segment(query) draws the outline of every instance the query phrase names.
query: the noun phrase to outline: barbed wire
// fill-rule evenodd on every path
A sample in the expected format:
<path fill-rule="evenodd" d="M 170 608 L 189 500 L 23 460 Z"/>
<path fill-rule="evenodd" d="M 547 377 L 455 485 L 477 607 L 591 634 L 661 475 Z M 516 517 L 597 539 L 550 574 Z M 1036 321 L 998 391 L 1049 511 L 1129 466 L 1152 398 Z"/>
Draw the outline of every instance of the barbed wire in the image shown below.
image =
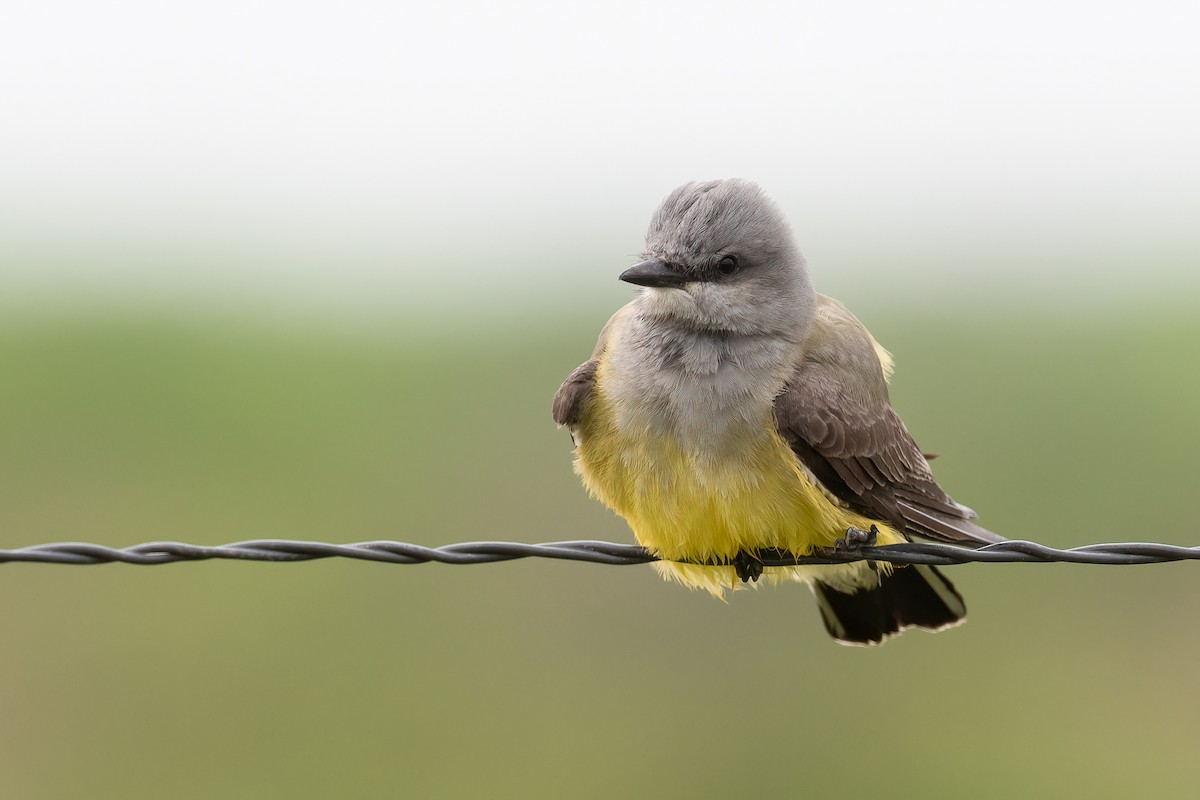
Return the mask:
<path fill-rule="evenodd" d="M 269 562 L 294 562 L 341 558 L 397 564 L 441 563 L 446 564 L 480 564 L 528 558 L 543 558 L 615 565 L 645 564 L 661 559 L 640 546 L 588 540 L 566 541 L 536 544 L 494 541 L 467 542 L 434 547 L 395 541 L 370 541 L 347 544 L 292 540 L 264 539 L 209 546 L 166 541 L 146 543 L 120 548 L 81 542 L 64 542 L 0 550 L 0 563 L 14 562 L 85 565 L 115 562 L 142 565 L 212 560 L 239 560 Z M 1200 560 L 1200 548 L 1156 543 L 1106 543 L 1059 549 L 1029 541 L 1009 540 L 974 549 L 946 544 L 921 542 L 822 551 L 802 556 L 771 548 L 750 554 L 765 567 L 845 563 L 864 560 L 906 564 L 952 565 L 968 563 L 1063 563 L 1125 565 Z M 716 564 L 729 562 L 709 561 L 692 563 Z"/>

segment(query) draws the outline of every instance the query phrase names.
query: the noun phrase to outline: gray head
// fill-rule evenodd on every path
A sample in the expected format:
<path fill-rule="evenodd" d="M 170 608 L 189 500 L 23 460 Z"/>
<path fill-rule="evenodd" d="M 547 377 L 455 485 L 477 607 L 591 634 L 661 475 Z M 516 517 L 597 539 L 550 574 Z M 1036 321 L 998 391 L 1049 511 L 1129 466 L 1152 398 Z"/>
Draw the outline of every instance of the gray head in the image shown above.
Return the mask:
<path fill-rule="evenodd" d="M 644 315 L 688 329 L 722 331 L 744 334 L 767 334 L 800 339 L 810 323 L 816 299 L 803 258 L 793 242 L 791 230 L 779 210 L 756 183 L 742 180 L 691 182 L 674 190 L 653 214 L 646 237 L 645 261 L 624 272 L 620 279 L 645 287 L 637 301 Z"/>

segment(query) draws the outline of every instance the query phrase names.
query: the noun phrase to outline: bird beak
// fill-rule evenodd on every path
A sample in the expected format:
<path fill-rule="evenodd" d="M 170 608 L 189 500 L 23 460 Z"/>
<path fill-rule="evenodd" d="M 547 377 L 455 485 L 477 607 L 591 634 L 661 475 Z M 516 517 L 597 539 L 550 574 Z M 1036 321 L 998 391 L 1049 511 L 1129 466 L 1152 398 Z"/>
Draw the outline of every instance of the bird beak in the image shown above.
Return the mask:
<path fill-rule="evenodd" d="M 657 260 L 650 260 L 638 264 L 624 271 L 618 278 L 622 281 L 641 286 L 659 288 L 679 288 L 689 281 L 689 277 L 678 271 L 663 261 Z"/>

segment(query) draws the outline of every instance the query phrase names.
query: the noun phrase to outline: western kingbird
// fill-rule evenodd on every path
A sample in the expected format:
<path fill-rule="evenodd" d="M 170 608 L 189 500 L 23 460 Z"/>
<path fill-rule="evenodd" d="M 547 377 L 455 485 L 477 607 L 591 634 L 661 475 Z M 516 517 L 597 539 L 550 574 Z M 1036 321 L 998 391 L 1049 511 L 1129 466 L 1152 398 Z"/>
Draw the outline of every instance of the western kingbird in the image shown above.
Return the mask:
<path fill-rule="evenodd" d="M 570 374 L 554 398 L 554 421 L 570 429 L 576 449 L 576 469 L 588 491 L 628 521 L 639 543 L 663 559 L 654 565 L 663 576 L 719 596 L 760 577 L 809 583 L 829 634 L 844 644 L 874 644 L 911 626 L 940 631 L 965 619 L 965 603 L 949 581 L 931 566 L 892 567 L 865 562 L 763 568 L 752 553 L 772 547 L 807 556 L 823 548 L 904 542 L 911 535 L 974 546 L 1002 539 L 974 523 L 975 512 L 953 501 L 934 481 L 927 460 L 890 404 L 887 387 L 893 359 L 839 301 L 816 293 L 785 218 L 756 184 L 738 179 L 689 183 L 674 190 L 652 215 L 642 262 L 622 272 L 620 279 L 644 288 L 605 324 L 592 357 Z"/>

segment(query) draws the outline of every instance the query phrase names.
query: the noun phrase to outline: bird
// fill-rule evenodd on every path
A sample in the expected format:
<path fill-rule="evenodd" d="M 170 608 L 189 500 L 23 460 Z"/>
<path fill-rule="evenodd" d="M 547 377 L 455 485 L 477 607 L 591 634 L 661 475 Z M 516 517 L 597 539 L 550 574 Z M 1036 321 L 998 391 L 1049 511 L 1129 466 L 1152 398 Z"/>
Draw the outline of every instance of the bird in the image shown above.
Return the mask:
<path fill-rule="evenodd" d="M 936 632 L 963 622 L 967 612 L 961 594 L 933 565 L 892 565 L 863 559 L 846 563 L 763 566 L 760 551 L 778 549 L 799 556 L 911 541 L 913 536 L 973 547 L 1004 540 L 978 524 L 975 511 L 953 500 L 935 481 L 928 461 L 891 404 L 887 390 L 894 359 L 840 301 L 817 293 L 786 217 L 758 184 L 741 178 L 690 182 L 671 191 L 651 216 L 640 262 L 620 273 L 620 280 L 637 287 L 635 296 L 605 323 L 591 357 L 569 374 L 553 398 L 553 419 L 572 434 L 575 469 L 589 493 L 625 519 L 639 543 L 659 559 L 654 565 L 663 577 L 722 598 L 731 590 L 762 583 L 803 582 L 811 588 L 827 633 L 842 644 L 873 645 L 912 627 Z"/>

